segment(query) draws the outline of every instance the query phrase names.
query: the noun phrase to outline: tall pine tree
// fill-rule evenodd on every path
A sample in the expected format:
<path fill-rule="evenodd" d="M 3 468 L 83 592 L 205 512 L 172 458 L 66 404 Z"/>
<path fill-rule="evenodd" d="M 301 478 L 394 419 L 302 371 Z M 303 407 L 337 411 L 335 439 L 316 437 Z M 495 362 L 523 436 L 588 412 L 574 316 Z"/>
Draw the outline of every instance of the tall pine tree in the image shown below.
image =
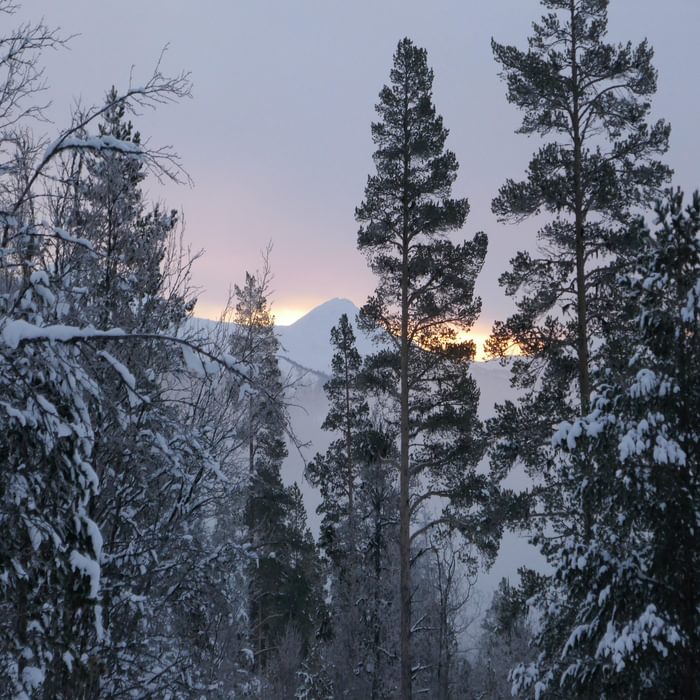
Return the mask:
<path fill-rule="evenodd" d="M 671 171 L 656 159 L 668 149 L 669 126 L 661 120 L 649 126 L 650 96 L 656 91 L 656 72 L 651 63 L 653 52 L 645 40 L 637 46 L 606 43 L 608 0 L 541 0 L 548 12 L 534 27 L 526 51 L 492 42 L 494 54 L 506 83 L 508 100 L 524 113 L 519 133 L 541 136 L 545 141 L 532 158 L 523 181 L 506 180 L 491 208 L 502 221 L 518 222 L 544 212 L 554 217 L 538 232 L 540 244 L 537 254 L 519 252 L 500 281 L 508 295 L 517 296 L 517 312 L 505 322 L 496 322 L 488 348 L 498 356 L 515 344 L 525 357 L 513 361 L 513 382 L 525 391 L 520 407 L 509 404 L 499 408 L 497 426 L 506 435 L 497 454 L 503 467 L 518 456 L 532 467 L 545 459 L 551 425 L 561 418 L 588 412 L 591 385 L 590 376 L 596 337 L 604 336 L 616 308 L 614 280 L 634 243 L 627 235 L 631 209 L 651 205 Z"/>
<path fill-rule="evenodd" d="M 520 133 L 542 136 L 544 143 L 533 156 L 523 181 L 507 180 L 491 206 L 501 220 L 517 222 L 542 213 L 552 217 L 539 232 L 538 254 L 519 252 L 500 281 L 509 295 L 516 297 L 517 311 L 507 321 L 496 323 L 487 348 L 501 357 L 515 343 L 523 355 L 512 360 L 512 384 L 523 391 L 520 400 L 499 405 L 489 427 L 493 435 L 492 466 L 500 477 L 519 459 L 537 479 L 535 517 L 530 523 L 537 543 L 546 549 L 552 529 L 577 539 L 591 539 L 599 500 L 591 462 L 582 454 L 556 452 L 551 443 L 552 427 L 563 421 L 589 413 L 594 368 L 611 360 L 602 353 L 603 339 L 618 327 L 630 327 L 616 278 L 632 267 L 639 234 L 630 224 L 633 214 L 652 203 L 671 171 L 658 160 L 668 148 L 669 127 L 662 120 L 649 125 L 650 98 L 656 90 L 656 73 L 651 62 L 654 53 L 645 41 L 636 46 L 606 43 L 608 0 L 542 0 L 548 13 L 533 28 L 527 50 L 491 43 L 508 89 L 508 100 L 522 109 L 523 117 Z M 539 585 L 556 588 L 555 580 L 544 577 Z M 575 498 L 574 484 L 590 485 Z"/>
<path fill-rule="evenodd" d="M 483 263 L 487 242 L 485 234 L 477 234 L 473 241 L 454 245 L 447 235 L 462 228 L 468 211 L 467 199 L 452 199 L 450 195 L 458 167 L 455 155 L 444 147 L 448 132 L 432 103 L 433 71 L 427 66 L 427 53 L 405 38 L 398 43 L 390 76 L 391 84 L 382 88 L 376 108 L 380 121 L 372 125 L 376 173 L 368 178 L 364 200 L 355 213 L 359 223 L 358 244 L 378 278 L 377 290 L 361 311 L 367 325 L 381 331 L 383 340 L 392 348 L 377 355 L 374 366 L 383 365 L 397 407 L 400 454 L 400 521 L 401 697 L 410 699 L 412 679 L 411 646 L 411 542 L 418 532 L 411 533 L 411 520 L 434 496 L 446 499 L 442 520 L 463 529 L 468 537 L 478 539 L 478 524 L 464 520 L 465 508 L 486 497 L 485 488 L 473 471 L 483 451 L 477 414 L 478 390 L 467 369 L 474 354 L 474 344 L 457 338 L 457 330 L 467 330 L 479 314 L 480 302 L 473 294 L 475 279 Z"/>

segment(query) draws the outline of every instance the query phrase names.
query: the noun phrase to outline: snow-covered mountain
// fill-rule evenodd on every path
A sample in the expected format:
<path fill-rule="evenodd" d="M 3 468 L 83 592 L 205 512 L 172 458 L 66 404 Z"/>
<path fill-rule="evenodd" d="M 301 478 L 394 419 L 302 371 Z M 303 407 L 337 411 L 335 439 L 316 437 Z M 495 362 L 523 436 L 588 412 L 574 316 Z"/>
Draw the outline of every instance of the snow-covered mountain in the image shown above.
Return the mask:
<path fill-rule="evenodd" d="M 358 330 L 355 320 L 359 310 L 350 300 L 335 298 L 319 305 L 289 326 L 278 326 L 276 330 L 282 346 L 280 356 L 311 370 L 323 373 L 329 373 L 333 351 L 330 342 L 330 329 L 337 324 L 342 314 L 346 314 L 351 322 L 357 338 L 357 346 L 360 354 L 365 355 L 372 351 L 372 345 L 370 339 Z"/>
<path fill-rule="evenodd" d="M 363 357 L 376 350 L 372 340 L 357 327 L 356 318 L 359 310 L 349 299 L 335 298 L 319 305 L 289 326 L 278 326 L 276 330 L 282 346 L 280 357 L 284 366 L 285 360 L 291 365 L 308 370 L 318 375 L 329 375 L 333 351 L 330 342 L 330 329 L 337 324 L 341 315 L 346 313 L 356 334 L 357 348 Z M 496 361 L 473 363 L 471 370 L 481 390 L 480 413 L 482 418 L 487 418 L 493 415 L 493 407 L 496 402 L 501 402 L 513 395 L 509 382 L 509 370 Z"/>

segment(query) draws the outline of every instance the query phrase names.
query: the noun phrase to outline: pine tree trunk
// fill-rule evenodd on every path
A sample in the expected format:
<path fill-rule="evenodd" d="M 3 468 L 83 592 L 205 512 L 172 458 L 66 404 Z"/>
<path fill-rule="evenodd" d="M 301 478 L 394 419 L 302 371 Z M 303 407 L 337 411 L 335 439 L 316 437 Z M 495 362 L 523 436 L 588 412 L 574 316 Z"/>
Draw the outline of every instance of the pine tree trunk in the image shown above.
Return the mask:
<path fill-rule="evenodd" d="M 585 415 L 589 412 L 590 404 L 589 358 L 588 347 L 587 314 L 587 304 L 585 282 L 585 253 L 584 230 L 584 218 L 581 212 L 580 197 L 580 187 L 577 187 L 577 201 L 575 226 L 576 232 L 576 260 L 577 282 L 577 323 L 578 365 L 578 379 L 580 399 L 580 407 L 581 415 Z M 580 177 L 580 173 L 576 172 L 577 181 Z M 580 169 L 580 158 L 578 158 L 578 164 Z M 580 155 L 580 143 L 578 150 Z"/>
<path fill-rule="evenodd" d="M 590 407 L 589 358 L 588 351 L 587 306 L 585 279 L 585 216 L 583 204 L 582 179 L 582 142 L 580 130 L 580 106 L 578 81 L 577 44 L 574 23 L 576 9 L 573 0 L 570 6 L 572 31 L 571 40 L 571 64 L 573 99 L 572 122 L 574 142 L 574 196 L 576 280 L 577 304 L 577 326 L 578 378 L 580 402 L 580 412 L 582 416 L 588 414 Z M 583 524 L 586 537 L 590 541 L 592 525 L 591 499 L 584 496 L 582 507 Z M 590 475 L 589 466 L 584 466 L 586 477 Z"/>
<path fill-rule="evenodd" d="M 408 238 L 407 229 L 408 203 L 404 200 L 404 223 L 402 259 L 401 321 L 400 384 L 400 502 L 399 507 L 400 529 L 400 578 L 401 632 L 400 644 L 401 658 L 401 700 L 411 700 L 411 629 L 410 554 L 409 464 L 409 431 L 408 342 Z"/>
<path fill-rule="evenodd" d="M 254 474 L 254 457 L 255 453 L 254 444 L 253 408 L 253 400 L 252 396 L 249 396 L 248 405 L 248 450 L 249 472 L 250 477 L 252 478 Z"/>
<path fill-rule="evenodd" d="M 585 218 L 582 188 L 582 146 L 580 130 L 580 108 L 578 88 L 577 44 L 574 23 L 577 5 L 572 1 L 570 6 L 572 31 L 571 52 L 571 60 L 573 99 L 574 164 L 575 210 L 575 251 L 576 263 L 578 374 L 581 415 L 589 413 L 590 388 L 587 321 L 587 305 L 585 281 L 585 249 L 584 230 Z"/>
<path fill-rule="evenodd" d="M 374 557 L 374 574 L 373 613 L 374 635 L 373 640 L 374 650 L 374 671 L 372 681 L 372 700 L 380 700 L 381 694 L 382 668 L 380 610 L 380 584 L 382 571 L 381 562 L 382 525 L 381 502 L 377 496 L 375 503 L 374 540 L 375 544 Z"/>

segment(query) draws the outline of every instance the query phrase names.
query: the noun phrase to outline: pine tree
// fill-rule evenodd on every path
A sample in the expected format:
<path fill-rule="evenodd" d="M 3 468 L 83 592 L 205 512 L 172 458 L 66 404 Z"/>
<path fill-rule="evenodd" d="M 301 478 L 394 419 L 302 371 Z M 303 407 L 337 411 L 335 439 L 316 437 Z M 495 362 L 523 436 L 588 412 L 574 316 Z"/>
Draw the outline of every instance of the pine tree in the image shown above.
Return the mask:
<path fill-rule="evenodd" d="M 410 575 L 411 519 L 433 495 L 449 499 L 442 519 L 460 527 L 474 540 L 478 537 L 474 524 L 461 521 L 460 507 L 484 496 L 484 485 L 478 483 L 473 470 L 482 450 L 476 411 L 479 393 L 468 373 L 468 361 L 475 355 L 472 342 L 458 340 L 457 330 L 467 330 L 477 317 L 481 304 L 473 295 L 475 278 L 481 268 L 486 250 L 486 235 L 478 234 L 473 241 L 454 245 L 446 234 L 461 229 L 468 211 L 467 199 L 451 199 L 450 194 L 458 166 L 454 154 L 444 148 L 447 132 L 431 101 L 433 73 L 428 67 L 426 52 L 404 38 L 395 52 L 390 85 L 383 88 L 376 109 L 381 121 L 372 125 L 376 174 L 368 178 L 364 201 L 355 212 L 359 223 L 358 244 L 379 280 L 377 290 L 361 311 L 367 325 L 380 329 L 393 348 L 375 358 L 393 380 L 393 393 L 398 407 L 400 456 L 401 697 L 411 697 L 411 582 Z M 421 448 L 410 449 L 420 435 Z"/>
<path fill-rule="evenodd" d="M 700 504 L 698 469 L 700 438 L 695 414 L 700 396 L 700 344 L 697 337 L 700 314 L 700 195 L 684 210 L 681 192 L 670 192 L 657 209 L 659 229 L 640 237 L 645 243 L 635 257 L 633 271 L 619 279 L 629 309 L 633 311 L 637 329 L 636 342 L 628 344 L 628 361 L 623 372 L 616 363 L 601 368 L 595 382 L 601 387 L 589 416 L 562 424 L 554 440 L 564 455 L 577 454 L 591 465 L 592 480 L 582 482 L 575 470 L 565 474 L 567 496 L 576 507 L 594 490 L 597 505 L 589 536 L 559 528 L 545 551 L 554 568 L 553 583 L 535 598 L 543 614 L 539 643 L 542 651 L 535 665 L 521 667 L 515 675 L 519 688 L 554 697 L 566 697 L 693 698 L 700 687 L 696 658 L 700 637 L 698 602 L 700 559 L 696 530 Z M 634 226 L 646 230 L 641 220 Z"/>
<path fill-rule="evenodd" d="M 517 312 L 506 321 L 495 323 L 488 349 L 501 357 L 514 344 L 524 356 L 513 361 L 513 383 L 526 392 L 518 405 L 509 402 L 499 408 L 493 426 L 502 436 L 494 457 L 505 470 L 517 457 L 536 470 L 546 461 L 551 425 L 562 419 L 588 413 L 595 340 L 606 334 L 617 307 L 615 280 L 636 242 L 628 237 L 630 211 L 651 205 L 671 171 L 656 159 L 667 150 L 670 127 L 661 120 L 649 126 L 650 97 L 656 91 L 656 72 L 652 65 L 653 51 L 645 40 L 637 46 L 606 44 L 608 0 L 542 0 L 548 12 L 534 27 L 526 51 L 492 42 L 493 51 L 508 88 L 507 98 L 524 113 L 519 133 L 542 136 L 546 141 L 531 159 L 524 181 L 507 180 L 491 206 L 501 220 L 515 222 L 545 212 L 554 218 L 539 231 L 539 253 L 519 252 L 499 281 L 509 296 L 517 296 Z"/>
<path fill-rule="evenodd" d="M 551 531 L 576 541 L 591 539 L 604 485 L 583 453 L 564 454 L 551 446 L 552 425 L 589 413 L 594 369 L 613 361 L 612 343 L 603 344 L 606 335 L 616 337 L 616 363 L 621 370 L 626 347 L 621 330 L 632 332 L 617 278 L 631 269 L 640 240 L 639 231 L 630 225 L 634 213 L 650 205 L 671 173 L 658 159 L 668 148 L 669 126 L 662 121 L 649 125 L 650 98 L 656 90 L 656 73 L 652 65 L 653 51 L 644 40 L 639 46 L 606 44 L 608 0 L 542 0 L 549 13 L 534 25 L 527 52 L 493 42 L 492 46 L 508 88 L 508 99 L 524 112 L 520 133 L 540 135 L 546 141 L 533 157 L 523 182 L 507 181 L 491 205 L 501 220 L 518 221 L 543 212 L 553 217 L 540 231 L 538 255 L 520 251 L 500 281 L 508 294 L 517 297 L 517 312 L 504 323 L 496 323 L 488 348 L 501 357 L 510 343 L 518 346 L 523 356 L 512 360 L 512 384 L 523 391 L 520 401 L 497 406 L 496 418 L 488 425 L 495 442 L 491 453 L 493 472 L 501 477 L 519 459 L 537 479 L 532 510 L 538 513 L 529 523 L 536 543 L 550 553 Z M 554 578 L 538 578 L 544 597 L 550 591 L 552 606 L 559 586 Z M 559 637 L 550 629 L 550 642 L 556 647 Z"/>

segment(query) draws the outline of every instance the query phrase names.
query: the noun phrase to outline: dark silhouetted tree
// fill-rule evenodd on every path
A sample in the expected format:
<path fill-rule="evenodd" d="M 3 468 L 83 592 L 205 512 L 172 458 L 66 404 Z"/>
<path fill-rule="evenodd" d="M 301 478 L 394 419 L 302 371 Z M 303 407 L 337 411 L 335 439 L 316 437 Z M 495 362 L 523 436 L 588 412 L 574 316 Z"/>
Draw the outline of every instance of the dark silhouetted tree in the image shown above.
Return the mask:
<path fill-rule="evenodd" d="M 454 245 L 447 236 L 462 227 L 468 211 L 467 200 L 449 197 L 458 167 L 454 153 L 444 148 L 447 132 L 432 103 L 433 72 L 427 67 L 427 53 L 405 38 L 398 43 L 389 84 L 382 89 L 376 109 L 380 119 L 372 125 L 376 173 L 368 178 L 364 200 L 355 213 L 359 223 L 358 244 L 378 278 L 377 290 L 361 311 L 365 325 L 380 330 L 381 342 L 392 347 L 373 358 L 375 370 L 382 366 L 397 407 L 400 456 L 401 698 L 411 697 L 411 538 L 411 522 L 421 507 L 435 496 L 446 499 L 442 520 L 462 529 L 469 538 L 479 539 L 477 519 L 466 522 L 462 506 L 472 507 L 475 500 L 488 500 L 485 484 L 473 473 L 483 447 L 477 416 L 478 390 L 467 370 L 474 353 L 474 344 L 458 339 L 458 331 L 468 330 L 480 311 L 480 301 L 473 295 L 475 279 L 483 264 L 487 243 L 485 234 L 477 234 L 473 241 Z"/>

